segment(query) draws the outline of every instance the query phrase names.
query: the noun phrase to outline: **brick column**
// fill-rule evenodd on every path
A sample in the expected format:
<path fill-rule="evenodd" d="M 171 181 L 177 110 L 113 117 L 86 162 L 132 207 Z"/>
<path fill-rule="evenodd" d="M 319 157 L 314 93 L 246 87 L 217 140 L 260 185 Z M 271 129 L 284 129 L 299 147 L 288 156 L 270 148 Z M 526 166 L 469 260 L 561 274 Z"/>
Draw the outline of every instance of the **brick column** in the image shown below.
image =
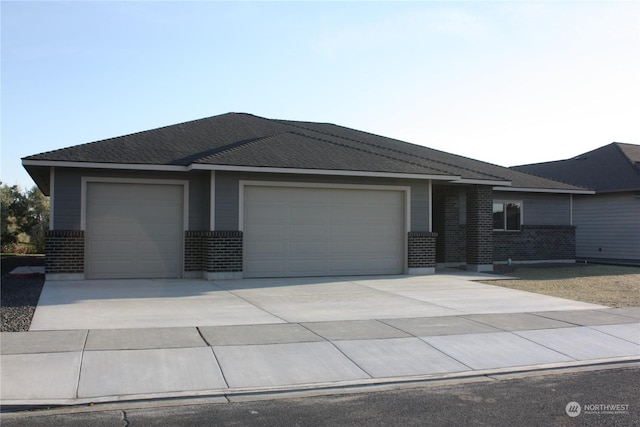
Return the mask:
<path fill-rule="evenodd" d="M 408 232 L 408 274 L 432 274 L 435 272 L 436 258 L 436 243 L 437 233 L 429 232 Z"/>
<path fill-rule="evenodd" d="M 467 269 L 473 271 L 493 271 L 493 210 L 492 187 L 475 185 L 467 188 L 467 221 L 466 244 L 466 259 Z"/>
<path fill-rule="evenodd" d="M 80 230 L 48 230 L 45 235 L 45 271 L 47 279 L 52 280 L 79 280 L 84 279 L 84 231 Z"/>
<path fill-rule="evenodd" d="M 203 239 L 204 266 L 206 274 L 206 278 L 210 280 L 223 279 L 233 279 L 242 278 L 243 262 L 243 233 L 240 231 L 210 231 Z"/>
<path fill-rule="evenodd" d="M 185 251 L 184 260 L 184 265 L 185 277 L 202 277 L 204 270 L 204 247 L 203 242 L 209 231 L 185 231 L 184 253 Z"/>
<path fill-rule="evenodd" d="M 203 277 L 210 280 L 242 278 L 243 260 L 243 236 L 241 231 L 185 231 L 185 258 L 184 263 L 185 277 Z"/>

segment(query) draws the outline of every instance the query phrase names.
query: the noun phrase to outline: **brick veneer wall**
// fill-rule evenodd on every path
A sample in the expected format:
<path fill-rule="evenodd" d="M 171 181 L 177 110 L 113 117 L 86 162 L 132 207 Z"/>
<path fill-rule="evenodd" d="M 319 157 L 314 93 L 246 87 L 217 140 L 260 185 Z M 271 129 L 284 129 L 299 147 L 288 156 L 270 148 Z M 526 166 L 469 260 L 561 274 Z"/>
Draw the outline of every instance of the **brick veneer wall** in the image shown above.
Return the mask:
<path fill-rule="evenodd" d="M 493 231 L 494 247 L 494 260 L 499 261 L 505 261 L 509 259 L 516 261 L 545 260 L 567 260 L 576 258 L 575 226 L 533 225 L 523 225 L 520 231 Z"/>
<path fill-rule="evenodd" d="M 215 272 L 241 272 L 243 268 L 243 235 L 241 231 L 187 231 L 185 234 L 185 271 L 190 272 L 198 271 Z"/>
<path fill-rule="evenodd" d="M 204 271 L 204 245 L 203 247 L 204 238 L 212 232 L 209 231 L 185 231 L 185 241 L 184 270 L 187 272 L 199 272 Z"/>
<path fill-rule="evenodd" d="M 84 273 L 84 231 L 80 230 L 48 230 L 45 235 L 45 272 L 48 274 L 59 274 Z"/>
<path fill-rule="evenodd" d="M 472 186 L 467 189 L 467 221 L 466 244 L 466 261 L 467 265 L 489 265 L 493 264 L 493 203 L 492 188 L 487 186 Z"/>
<path fill-rule="evenodd" d="M 438 234 L 431 232 L 408 232 L 408 268 L 433 268 L 436 264 L 436 241 Z"/>
<path fill-rule="evenodd" d="M 213 231 L 210 235 L 206 236 L 203 241 L 204 255 L 204 263 L 205 271 L 210 272 L 241 272 L 243 268 L 243 233 L 240 231 Z"/>

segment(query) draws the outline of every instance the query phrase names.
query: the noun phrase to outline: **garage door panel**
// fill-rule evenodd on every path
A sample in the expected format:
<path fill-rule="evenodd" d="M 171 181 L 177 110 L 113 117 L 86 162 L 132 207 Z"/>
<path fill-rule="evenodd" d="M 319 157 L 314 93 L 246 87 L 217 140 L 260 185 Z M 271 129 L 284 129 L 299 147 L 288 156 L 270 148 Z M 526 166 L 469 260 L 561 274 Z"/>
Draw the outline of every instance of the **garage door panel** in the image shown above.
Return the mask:
<path fill-rule="evenodd" d="M 313 206 L 292 206 L 288 213 L 290 225 L 305 225 L 324 224 L 326 221 L 326 212 L 322 204 L 317 204 Z"/>
<path fill-rule="evenodd" d="M 347 241 L 341 242 L 328 242 L 327 247 L 328 253 L 330 254 L 329 258 L 342 257 L 360 257 L 367 252 L 367 245 L 365 245 L 361 242 Z"/>
<path fill-rule="evenodd" d="M 245 251 L 245 255 L 250 258 L 254 257 L 258 259 L 260 258 L 265 259 L 279 259 L 286 253 L 285 248 L 285 244 L 281 242 L 253 242 L 246 245 Z"/>
<path fill-rule="evenodd" d="M 287 219 L 288 213 L 286 205 L 269 203 L 254 203 L 247 212 L 245 220 L 251 224 L 271 224 L 276 225 L 285 223 Z"/>
<path fill-rule="evenodd" d="M 253 235 L 253 241 L 259 242 L 260 241 L 269 241 L 278 240 L 286 231 L 286 227 L 281 225 L 272 225 L 267 223 L 261 222 L 257 222 L 250 225 L 245 225 L 245 234 Z"/>
<path fill-rule="evenodd" d="M 348 205 L 350 204 L 343 204 L 331 205 L 328 210 L 329 212 L 328 219 L 334 224 L 350 224 L 362 222 L 368 212 L 367 207 Z"/>
<path fill-rule="evenodd" d="M 168 260 L 140 260 L 137 267 L 143 274 L 148 275 L 152 275 L 160 271 L 164 271 L 166 275 L 178 268 L 178 263 L 174 261 L 169 263 Z"/>
<path fill-rule="evenodd" d="M 312 240 L 321 239 L 326 231 L 326 225 L 290 225 L 288 229 L 289 233 L 289 241 L 296 242 Z"/>
<path fill-rule="evenodd" d="M 286 194 L 284 194 L 284 199 L 293 204 L 299 203 L 300 204 L 316 203 L 325 198 L 327 192 L 323 189 L 313 189 L 316 191 L 307 191 L 307 188 L 297 188 L 289 187 Z M 272 187 L 271 195 L 278 198 L 283 197 L 282 188 Z M 257 191 L 262 191 L 262 189 L 258 189 Z"/>
<path fill-rule="evenodd" d="M 246 271 L 260 271 L 263 277 L 286 277 L 285 263 L 283 261 L 269 260 L 263 260 L 257 261 L 246 261 L 245 266 Z"/>
<path fill-rule="evenodd" d="M 309 259 L 304 259 L 300 260 L 296 259 L 292 259 L 291 261 L 287 263 L 289 270 L 284 274 L 291 276 L 321 276 L 326 272 L 327 268 L 327 260 Z"/>
<path fill-rule="evenodd" d="M 183 186 L 177 185 L 133 184 L 117 183 L 87 183 L 86 231 L 87 239 L 85 252 L 87 278 L 149 278 L 180 277 L 182 268 L 183 222 Z"/>
<path fill-rule="evenodd" d="M 124 278 L 123 273 L 118 273 L 121 272 L 128 271 L 135 267 L 135 263 L 129 259 L 108 259 L 109 262 L 100 264 L 94 267 L 92 273 L 98 277 L 103 277 L 108 276 L 111 278 Z"/>
<path fill-rule="evenodd" d="M 245 190 L 244 211 L 245 277 L 311 276 L 373 274 L 398 274 L 404 272 L 404 251 L 405 239 L 404 208 L 404 191 L 320 188 L 267 187 L 246 186 Z M 260 208 L 279 204 L 279 211 Z M 276 228 L 268 224 L 280 224 Z M 270 218 L 273 214 L 279 218 Z"/>
<path fill-rule="evenodd" d="M 299 257 L 308 257 L 311 255 L 315 255 L 326 251 L 326 245 L 324 242 L 312 241 L 303 241 L 299 242 L 290 242 L 288 246 L 289 246 L 289 253 L 292 259 Z"/>
<path fill-rule="evenodd" d="M 89 235 L 93 239 L 97 238 L 106 240 L 115 239 L 131 242 L 136 242 L 142 237 L 154 236 L 153 238 L 158 241 L 174 241 L 180 237 L 179 231 L 175 229 L 175 225 L 166 222 L 155 224 L 149 224 L 133 223 L 125 221 L 120 223 L 114 222 L 94 224 Z"/>

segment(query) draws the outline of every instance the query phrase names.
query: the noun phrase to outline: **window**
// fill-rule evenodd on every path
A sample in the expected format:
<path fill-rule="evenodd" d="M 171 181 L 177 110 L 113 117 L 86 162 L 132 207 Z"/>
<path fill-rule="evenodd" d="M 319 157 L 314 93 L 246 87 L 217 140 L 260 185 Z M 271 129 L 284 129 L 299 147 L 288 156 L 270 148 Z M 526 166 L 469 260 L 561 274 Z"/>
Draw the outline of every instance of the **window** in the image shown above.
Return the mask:
<path fill-rule="evenodd" d="M 493 230 L 520 230 L 522 214 L 522 202 L 493 202 Z"/>

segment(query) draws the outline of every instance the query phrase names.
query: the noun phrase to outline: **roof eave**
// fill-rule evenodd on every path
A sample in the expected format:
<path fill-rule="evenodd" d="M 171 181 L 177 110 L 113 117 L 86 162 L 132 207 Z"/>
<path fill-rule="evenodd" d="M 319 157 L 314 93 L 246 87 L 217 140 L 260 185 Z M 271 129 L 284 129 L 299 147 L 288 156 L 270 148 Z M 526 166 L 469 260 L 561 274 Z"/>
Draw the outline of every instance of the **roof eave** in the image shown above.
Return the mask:
<path fill-rule="evenodd" d="M 460 180 L 461 176 L 449 175 L 423 174 L 395 172 L 369 171 L 329 169 L 314 169 L 292 168 L 230 165 L 202 164 L 193 164 L 191 169 L 198 170 L 225 171 L 242 172 L 276 173 L 289 174 L 323 175 L 336 176 L 355 176 L 385 178 L 394 178 L 413 179 L 430 180 L 455 181 Z"/>
<path fill-rule="evenodd" d="M 163 171 L 187 171 L 191 169 L 191 166 L 175 165 L 141 164 L 129 163 L 118 163 L 86 162 L 64 161 L 42 160 L 22 159 L 22 166 L 66 167 L 71 168 L 111 169 L 136 170 Z"/>
<path fill-rule="evenodd" d="M 513 192 L 525 192 L 540 193 L 563 194 L 579 194 L 590 195 L 595 194 L 595 191 L 583 189 L 563 189 L 541 188 L 514 187 L 502 187 L 498 186 L 494 187 L 494 191 Z"/>
<path fill-rule="evenodd" d="M 343 176 L 357 176 L 387 178 L 397 178 L 461 182 L 461 177 L 456 175 L 417 174 L 413 173 L 369 171 L 339 170 L 313 169 L 266 167 L 226 165 L 204 164 L 192 164 L 187 166 L 179 165 L 172 165 L 116 163 L 85 162 L 22 159 L 23 166 L 57 167 L 76 168 L 103 169 L 136 170 L 178 172 L 185 172 L 193 170 L 228 171 L 297 174 Z M 491 182 L 485 185 L 493 185 Z"/>
<path fill-rule="evenodd" d="M 453 182 L 453 183 L 460 184 L 486 185 L 493 186 L 507 186 L 507 187 L 512 185 L 511 181 L 490 180 L 474 179 L 466 179 L 462 178 Z"/>

